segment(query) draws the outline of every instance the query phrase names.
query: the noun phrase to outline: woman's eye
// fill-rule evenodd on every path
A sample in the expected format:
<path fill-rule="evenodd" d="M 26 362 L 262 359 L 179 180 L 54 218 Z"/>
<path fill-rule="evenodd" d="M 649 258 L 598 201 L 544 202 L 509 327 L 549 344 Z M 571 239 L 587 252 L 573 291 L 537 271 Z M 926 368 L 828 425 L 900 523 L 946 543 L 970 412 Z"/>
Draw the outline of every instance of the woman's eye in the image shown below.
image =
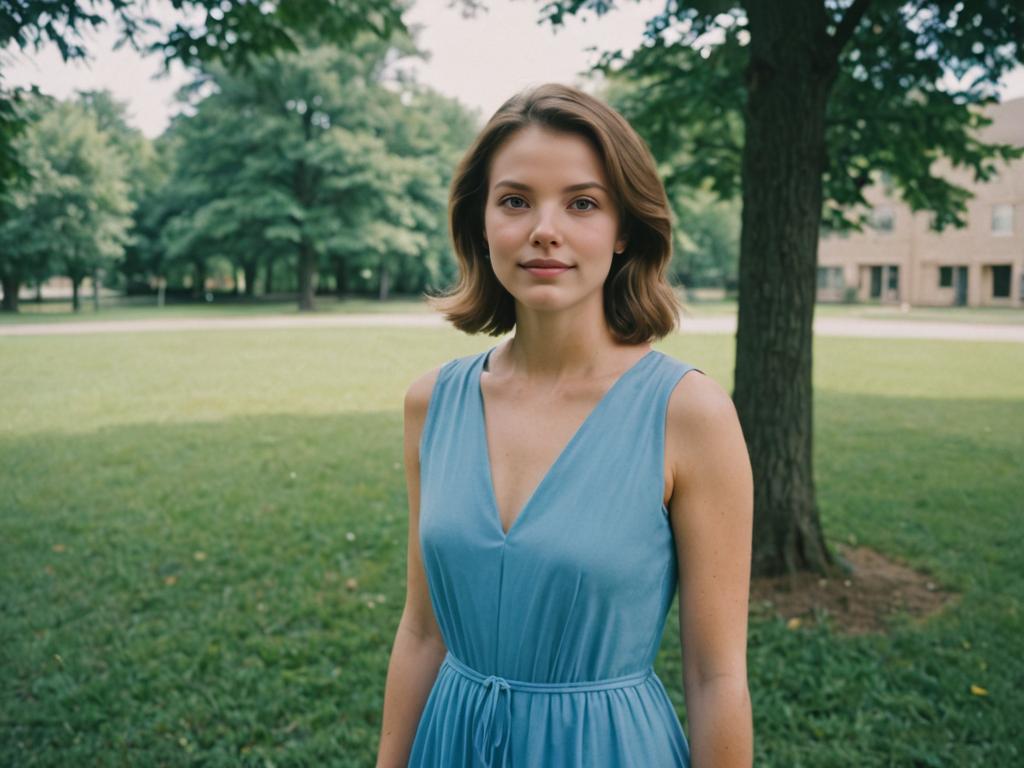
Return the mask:
<path fill-rule="evenodd" d="M 521 209 L 526 207 L 526 202 L 522 197 L 516 196 L 507 196 L 499 201 L 498 205 L 508 207 L 514 209 Z M 596 201 L 586 198 L 579 198 L 570 204 L 573 209 L 579 211 L 590 211 L 597 207 Z"/>

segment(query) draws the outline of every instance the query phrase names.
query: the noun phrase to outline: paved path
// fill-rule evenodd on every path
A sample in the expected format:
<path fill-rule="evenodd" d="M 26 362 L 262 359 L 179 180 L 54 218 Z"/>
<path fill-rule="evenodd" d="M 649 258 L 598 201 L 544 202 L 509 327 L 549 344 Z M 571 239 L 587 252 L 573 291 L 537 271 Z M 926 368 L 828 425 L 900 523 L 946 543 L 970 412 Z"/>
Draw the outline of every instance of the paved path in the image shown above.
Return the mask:
<path fill-rule="evenodd" d="M 123 321 L 80 321 L 0 325 L 0 336 L 71 335 L 75 334 L 120 333 L 201 330 L 234 330 L 357 327 L 442 327 L 447 324 L 439 314 L 394 314 L 373 313 L 317 316 L 263 316 L 216 318 L 177 318 Z M 947 339 L 977 341 L 999 341 L 1024 343 L 1024 325 L 1008 325 L 819 317 L 815 322 L 815 335 L 873 338 Z M 734 316 L 700 318 L 683 318 L 682 333 L 735 334 L 736 320 Z"/>

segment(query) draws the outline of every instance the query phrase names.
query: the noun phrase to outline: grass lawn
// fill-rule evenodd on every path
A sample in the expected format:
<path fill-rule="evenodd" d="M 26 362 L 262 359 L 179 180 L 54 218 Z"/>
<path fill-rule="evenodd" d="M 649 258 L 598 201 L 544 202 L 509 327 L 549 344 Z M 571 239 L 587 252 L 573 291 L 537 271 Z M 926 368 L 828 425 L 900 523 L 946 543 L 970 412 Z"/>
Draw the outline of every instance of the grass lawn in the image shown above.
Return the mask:
<path fill-rule="evenodd" d="M 99 311 L 94 310 L 91 297 L 82 300 L 82 309 L 77 313 L 72 311 L 70 301 L 47 301 L 39 304 L 24 299 L 19 303 L 19 313 L 0 313 L 0 324 L 79 322 L 170 319 L 175 318 L 241 317 L 275 315 L 280 316 L 307 314 L 299 311 L 296 300 L 253 300 L 218 298 L 211 302 L 170 303 L 161 308 L 155 305 L 155 299 L 144 299 L 137 297 L 126 299 L 115 298 L 101 303 Z M 383 301 L 366 298 L 350 298 L 339 300 L 332 296 L 317 296 L 315 314 L 324 315 L 362 313 L 420 313 L 430 311 L 419 297 L 399 296 Z"/>
<path fill-rule="evenodd" d="M 0 384 L 5 398 L 0 434 L 0 676 L 0 764 L 22 766 L 373 765 L 389 650 L 404 598 L 406 501 L 402 463 L 401 396 L 412 377 L 441 362 L 494 344 L 438 329 L 320 329 L 0 338 Z M 923 622 L 896 619 L 887 635 L 845 637 L 824 624 L 791 630 L 779 619 L 755 618 L 750 627 L 750 664 L 758 766 L 1006 766 L 1024 763 L 1020 715 L 1024 710 L 1024 525 L 1024 381 L 1024 344 L 822 338 L 815 342 L 815 468 L 822 515 L 831 542 L 860 542 L 930 573 L 936 582 L 963 594 L 952 608 Z M 730 389 L 732 360 L 730 337 L 678 336 L 656 347 L 702 367 Z M 676 608 L 672 610 L 656 668 L 683 717 Z"/>

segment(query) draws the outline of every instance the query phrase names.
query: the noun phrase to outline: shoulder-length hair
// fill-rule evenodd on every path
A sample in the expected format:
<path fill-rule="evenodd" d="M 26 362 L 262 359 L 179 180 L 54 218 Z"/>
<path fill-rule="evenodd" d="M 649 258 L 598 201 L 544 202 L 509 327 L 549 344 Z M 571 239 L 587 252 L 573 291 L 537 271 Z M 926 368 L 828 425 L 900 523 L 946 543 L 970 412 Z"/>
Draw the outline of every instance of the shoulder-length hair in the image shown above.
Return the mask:
<path fill-rule="evenodd" d="M 604 314 L 612 334 L 622 343 L 639 344 L 668 335 L 678 325 L 680 304 L 665 275 L 671 256 L 671 218 L 666 194 L 648 147 L 617 111 L 582 91 L 566 85 L 550 83 L 522 91 L 505 102 L 490 119 L 458 165 L 450 189 L 448 214 L 450 235 L 460 270 L 456 284 L 447 292 L 426 296 L 429 305 L 441 311 L 449 322 L 462 331 L 497 336 L 512 330 L 516 322 L 514 298 L 497 279 L 490 265 L 484 231 L 484 216 L 489 184 L 488 173 L 494 153 L 515 133 L 529 125 L 580 135 L 591 143 L 601 158 L 619 214 L 619 234 L 626 238 L 624 253 L 613 256 L 612 267 L 604 285 Z"/>

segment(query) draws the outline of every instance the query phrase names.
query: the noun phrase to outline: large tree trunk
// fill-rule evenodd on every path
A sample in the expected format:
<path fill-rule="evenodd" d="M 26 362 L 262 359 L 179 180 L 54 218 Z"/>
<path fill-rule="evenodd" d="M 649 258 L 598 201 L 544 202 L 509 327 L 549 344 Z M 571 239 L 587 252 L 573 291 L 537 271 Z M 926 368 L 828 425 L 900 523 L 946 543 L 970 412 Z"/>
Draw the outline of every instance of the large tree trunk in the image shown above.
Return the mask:
<path fill-rule="evenodd" d="M 82 279 L 82 277 L 78 275 L 71 275 L 72 285 L 72 307 L 74 312 L 79 312 L 81 308 L 80 295 L 80 286 Z"/>
<path fill-rule="evenodd" d="M 823 536 L 816 504 L 812 462 L 812 329 L 816 284 L 816 258 L 822 207 L 822 176 L 825 166 L 824 120 L 828 93 L 834 73 L 825 55 L 826 21 L 821 0 L 764 0 L 748 3 L 751 38 L 747 85 L 746 132 L 742 163 L 743 200 L 734 399 L 750 453 L 755 485 L 754 550 L 752 568 L 755 575 L 773 575 L 804 570 L 824 572 L 832 560 Z"/>
<path fill-rule="evenodd" d="M 2 310 L 8 312 L 18 312 L 18 297 L 21 281 L 17 276 L 11 275 L 5 275 L 0 278 L 0 284 L 2 284 L 3 292 Z"/>

